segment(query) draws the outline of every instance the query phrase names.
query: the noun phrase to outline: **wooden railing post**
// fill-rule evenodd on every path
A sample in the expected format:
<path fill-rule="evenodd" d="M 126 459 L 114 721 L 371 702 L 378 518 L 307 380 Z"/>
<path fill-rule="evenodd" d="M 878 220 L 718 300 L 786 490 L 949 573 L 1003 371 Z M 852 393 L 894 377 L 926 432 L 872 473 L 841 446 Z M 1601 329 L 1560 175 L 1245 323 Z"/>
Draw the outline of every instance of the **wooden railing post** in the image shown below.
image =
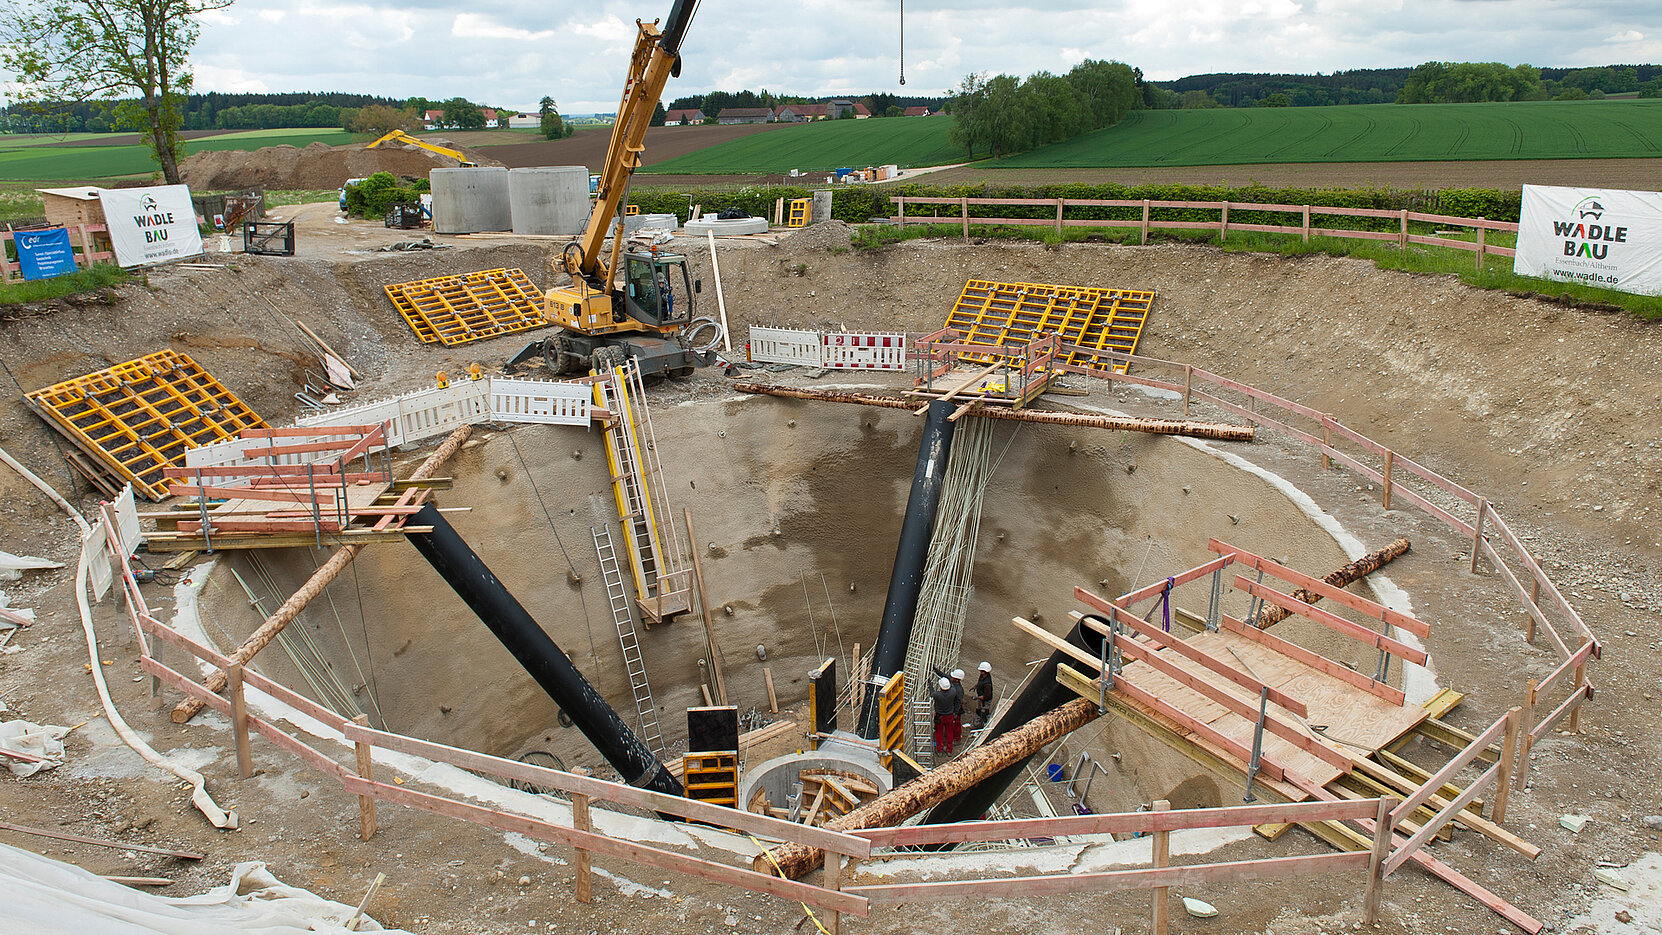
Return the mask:
<path fill-rule="evenodd" d="M 1332 438 L 1330 421 L 1331 417 L 1324 415 L 1322 421 L 1322 443 L 1323 449 L 1320 458 L 1320 464 L 1322 469 L 1326 470 L 1331 468 L 1331 459 L 1325 450 L 1331 447 L 1331 442 Z"/>
<path fill-rule="evenodd" d="M 968 197 L 961 198 L 962 225 L 963 237 L 967 244 L 969 240 L 969 228 Z"/>
<path fill-rule="evenodd" d="M 1064 200 L 1059 198 L 1056 201 L 1056 232 L 1059 238 L 1063 231 Z"/>
<path fill-rule="evenodd" d="M 1477 228 L 1476 242 L 1477 246 L 1476 253 L 1476 270 L 1481 271 L 1483 267 L 1484 256 L 1486 249 L 1486 228 L 1480 224 Z M 1484 217 L 1477 220 L 1482 221 L 1486 220 Z"/>
<path fill-rule="evenodd" d="M 590 851 L 577 846 L 574 850 L 574 887 L 576 900 L 583 903 L 592 903 L 592 868 Z M 590 813 L 590 796 L 580 793 L 572 793 L 571 798 L 573 828 L 580 831 L 592 832 L 593 828 Z"/>
<path fill-rule="evenodd" d="M 1538 702 L 1538 690 L 1539 680 L 1532 678 L 1528 682 L 1520 727 L 1519 747 L 1514 772 L 1514 787 L 1520 790 L 1526 786 L 1529 769 L 1529 760 L 1532 749 L 1532 736 L 1536 719 L 1536 709 Z"/>
<path fill-rule="evenodd" d="M 1150 200 L 1145 198 L 1142 204 L 1141 231 L 1141 245 L 1147 245 L 1149 236 L 1150 222 Z"/>
<path fill-rule="evenodd" d="M 248 726 L 248 718 L 243 688 L 243 667 L 239 664 L 233 664 L 226 670 L 235 741 L 236 752 L 240 778 L 249 779 L 253 773 Z"/>
<path fill-rule="evenodd" d="M 359 796 L 360 840 L 368 841 L 376 832 L 375 800 L 372 795 L 364 794 Z M 373 766 L 372 751 L 368 741 L 356 740 L 355 745 L 357 775 L 366 782 L 373 782 Z M 367 715 L 359 714 L 352 720 L 360 727 L 367 727 L 369 723 Z"/>
<path fill-rule="evenodd" d="M 1151 927 L 1152 935 L 1167 935 L 1169 916 L 1169 887 L 1159 886 L 1153 888 Z M 1170 865 L 1169 831 L 1156 830 L 1151 833 L 1152 845 L 1152 867 L 1163 868 Z M 1155 812 L 1169 811 L 1170 803 L 1166 800 L 1156 800 L 1151 809 Z"/>
<path fill-rule="evenodd" d="M 1304 205 L 1302 216 L 1302 241 L 1308 244 L 1311 229 L 1310 222 L 1311 211 L 1309 205 Z"/>
<path fill-rule="evenodd" d="M 906 222 L 906 199 L 902 196 L 894 199 L 898 206 L 898 227 L 903 230 Z"/>
<path fill-rule="evenodd" d="M 1368 881 L 1366 885 L 1364 900 L 1364 921 L 1369 924 L 1377 923 L 1385 870 L 1385 863 L 1392 843 L 1393 831 L 1391 813 L 1397 800 L 1383 796 L 1378 799 L 1376 814 L 1373 841 L 1368 868 Z"/>
<path fill-rule="evenodd" d="M 1229 203 L 1227 200 L 1222 202 L 1220 221 L 1220 243 L 1227 240 L 1228 228 Z"/>
<path fill-rule="evenodd" d="M 1540 587 L 1539 578 L 1531 571 L 1531 588 L 1529 604 L 1539 613 L 1539 597 Z M 1535 615 L 1526 609 L 1526 642 L 1533 644 L 1536 634 L 1536 622 Z"/>
<path fill-rule="evenodd" d="M 1585 661 L 1574 667 L 1573 672 L 1574 692 L 1583 694 L 1586 690 L 1587 680 L 1585 669 Z M 1581 703 L 1577 703 L 1571 710 L 1568 718 L 1567 729 L 1572 733 L 1579 733 L 1579 713 L 1581 709 Z"/>
<path fill-rule="evenodd" d="M 1496 824 L 1504 823 L 1510 792 L 1510 784 L 1515 763 L 1519 728 L 1522 722 L 1522 707 L 1515 706 L 1508 711 L 1506 731 L 1503 738 L 1503 744 L 1497 777 L 1497 783 L 1491 813 L 1491 820 Z"/>
<path fill-rule="evenodd" d="M 1183 415 L 1186 419 L 1190 413 L 1193 366 L 1190 364 L 1185 364 L 1185 375 L 1183 406 Z"/>
<path fill-rule="evenodd" d="M 825 857 L 823 880 L 823 887 L 832 891 L 840 891 L 842 865 L 845 858 L 842 854 L 826 852 Z M 826 922 L 825 927 L 828 935 L 840 935 L 840 912 L 836 910 L 826 910 Z"/>
<path fill-rule="evenodd" d="M 1470 567 L 1471 573 L 1476 574 L 1478 569 L 1478 564 L 1481 553 L 1481 547 L 1484 541 L 1483 530 L 1485 515 L 1488 510 L 1488 502 L 1486 498 L 1479 498 L 1474 528 L 1472 552 Z"/>
<path fill-rule="evenodd" d="M 1386 450 L 1384 457 L 1382 476 L 1383 495 L 1382 500 L 1382 508 L 1387 511 L 1391 509 L 1391 501 L 1393 481 L 1394 451 Z"/>
<path fill-rule="evenodd" d="M 1406 209 L 1402 209 L 1400 216 L 1399 248 L 1406 250 L 1408 245 L 1409 229 L 1409 211 Z"/>

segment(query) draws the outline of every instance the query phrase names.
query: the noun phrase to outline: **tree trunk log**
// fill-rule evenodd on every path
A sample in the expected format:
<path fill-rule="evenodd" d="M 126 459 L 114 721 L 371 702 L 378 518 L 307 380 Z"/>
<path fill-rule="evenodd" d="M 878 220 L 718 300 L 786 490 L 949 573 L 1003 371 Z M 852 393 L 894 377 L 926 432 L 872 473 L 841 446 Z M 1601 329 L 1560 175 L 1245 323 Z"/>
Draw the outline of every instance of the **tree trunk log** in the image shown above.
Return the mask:
<path fill-rule="evenodd" d="M 847 832 L 866 828 L 891 827 L 961 792 L 1098 717 L 1096 702 L 1081 698 L 1069 702 L 932 771 L 826 823 L 826 829 Z M 820 866 L 824 858 L 823 850 L 794 844 L 781 844 L 754 858 L 753 867 L 758 871 L 797 879 Z"/>
<path fill-rule="evenodd" d="M 1253 427 L 1219 423 L 1122 417 L 1100 414 L 1027 409 L 1018 410 L 984 405 L 969 409 L 968 415 L 994 419 L 1088 427 L 1166 435 L 1180 435 L 1218 440 L 1251 441 L 1256 435 Z M 796 388 L 748 381 L 737 381 L 732 385 L 737 391 L 788 398 L 863 405 L 886 408 L 915 410 L 919 404 L 917 400 L 901 397 Z"/>
<path fill-rule="evenodd" d="M 1332 572 L 1323 579 L 1327 583 L 1336 587 L 1345 587 L 1381 568 L 1410 550 L 1410 541 L 1406 538 L 1398 538 L 1387 546 L 1364 556 Z M 1271 605 L 1263 608 L 1251 624 L 1261 629 L 1267 628 L 1288 618 L 1294 612 L 1282 607 Z M 1301 588 L 1291 592 L 1291 597 L 1312 605 L 1320 601 L 1321 597 Z"/>
<path fill-rule="evenodd" d="M 244 665 L 269 643 L 354 560 L 365 545 L 353 544 L 342 547 L 317 569 L 230 657 L 233 662 Z M 410 480 L 423 480 L 432 476 L 437 469 L 455 453 L 471 432 L 473 426 L 464 424 L 456 429 L 410 476 Z M 184 724 L 207 706 L 204 701 L 191 697 L 178 703 L 171 713 L 172 722 Z M 224 692 L 228 684 L 226 673 L 222 669 L 210 675 L 205 684 L 214 693 Z"/>

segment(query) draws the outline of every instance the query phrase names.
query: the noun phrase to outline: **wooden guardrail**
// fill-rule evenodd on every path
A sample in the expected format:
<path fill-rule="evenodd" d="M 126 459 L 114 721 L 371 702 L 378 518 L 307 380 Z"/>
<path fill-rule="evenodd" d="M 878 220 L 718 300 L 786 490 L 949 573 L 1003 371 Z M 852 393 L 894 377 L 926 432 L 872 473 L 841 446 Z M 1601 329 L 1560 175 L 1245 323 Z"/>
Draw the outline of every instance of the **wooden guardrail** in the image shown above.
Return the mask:
<path fill-rule="evenodd" d="M 107 226 L 102 224 L 65 226 L 71 232 L 72 250 L 76 253 L 78 267 L 83 268 L 89 265 L 102 262 L 113 263 L 116 259 L 110 249 L 102 249 L 102 245 L 108 243 Z M 0 282 L 10 283 L 21 278 L 21 267 L 18 261 L 11 259 L 15 254 L 14 231 L 0 231 Z"/>
<path fill-rule="evenodd" d="M 1515 256 L 1515 249 L 1486 243 L 1488 231 L 1517 233 L 1518 223 L 1398 210 L 1220 201 L 1166 201 L 1115 199 L 1047 199 L 892 196 L 899 213 L 890 218 L 902 228 L 909 223 L 959 223 L 967 240 L 971 223 L 994 226 L 1052 226 L 1059 235 L 1066 227 L 1139 228 L 1142 242 L 1147 243 L 1150 230 L 1169 229 L 1216 230 L 1224 240 L 1232 230 L 1300 235 L 1306 243 L 1312 235 L 1395 242 L 1402 248 L 1414 243 L 1474 252 L 1479 269 L 1485 255 Z M 1398 221 L 1398 231 L 1387 231 L 1311 225 L 1312 216 L 1363 218 Z M 1300 215 L 1299 225 L 1230 222 L 1230 210 Z M 1000 217 L 971 213 L 971 208 L 1007 207 L 1055 207 L 1054 217 Z M 1416 222 L 1474 229 L 1475 241 L 1412 233 L 1409 224 Z M 1066 217 L 1068 208 L 1140 209 L 1140 218 L 1117 219 Z M 1153 217 L 1155 211 L 1183 209 L 1219 212 L 1217 221 L 1172 220 Z M 957 206 L 957 216 L 907 214 L 907 205 Z"/>

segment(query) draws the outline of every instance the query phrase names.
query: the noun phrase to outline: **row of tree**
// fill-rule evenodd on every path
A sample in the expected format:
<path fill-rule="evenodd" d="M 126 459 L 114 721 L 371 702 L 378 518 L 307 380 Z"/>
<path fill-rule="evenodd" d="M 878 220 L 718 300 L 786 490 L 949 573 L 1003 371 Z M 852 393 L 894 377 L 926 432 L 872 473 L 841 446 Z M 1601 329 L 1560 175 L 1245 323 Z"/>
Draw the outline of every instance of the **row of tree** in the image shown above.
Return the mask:
<path fill-rule="evenodd" d="M 1141 71 L 1116 61 L 1085 60 L 1062 76 L 1040 71 L 1022 81 L 1006 73 L 990 77 L 973 74 L 964 79 L 951 107 L 956 122 L 951 131 L 951 141 L 973 158 L 976 153 L 989 152 L 996 157 L 1062 141 L 1090 131 L 1115 125 L 1134 109 L 1145 106 Z"/>
<path fill-rule="evenodd" d="M 796 95 L 774 94 L 765 89 L 758 93 L 747 89 L 735 92 L 719 91 L 689 95 L 674 99 L 668 106 L 669 110 L 698 109 L 705 115 L 707 122 L 713 122 L 721 110 L 728 108 L 774 108 L 790 104 L 815 103 L 826 99 Z M 938 96 L 907 96 L 881 92 L 859 96 L 849 96 L 848 99 L 865 106 L 873 116 L 900 116 L 907 107 L 926 106 L 936 113 L 946 107 L 951 98 Z"/>
<path fill-rule="evenodd" d="M 1183 108 L 1281 106 L 1319 106 L 1352 104 L 1451 102 L 1600 98 L 1607 95 L 1637 93 L 1641 97 L 1662 97 L 1662 65 L 1615 65 L 1573 69 L 1512 66 L 1496 63 L 1453 63 L 1429 62 L 1415 68 L 1363 69 L 1311 75 L 1223 73 L 1198 75 L 1148 85 L 1147 102 L 1151 108 Z"/>

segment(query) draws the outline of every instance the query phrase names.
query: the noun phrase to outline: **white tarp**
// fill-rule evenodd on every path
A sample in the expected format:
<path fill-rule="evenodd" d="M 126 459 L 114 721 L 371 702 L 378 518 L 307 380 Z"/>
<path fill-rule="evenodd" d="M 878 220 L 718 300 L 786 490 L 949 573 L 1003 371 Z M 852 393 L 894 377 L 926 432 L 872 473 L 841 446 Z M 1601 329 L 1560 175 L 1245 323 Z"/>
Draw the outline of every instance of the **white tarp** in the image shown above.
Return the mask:
<path fill-rule="evenodd" d="M 100 199 L 117 262 L 122 267 L 150 265 L 200 255 L 203 251 L 202 241 L 188 187 L 183 184 L 142 188 L 100 190 Z"/>
<path fill-rule="evenodd" d="M 105 879 L 80 868 L 0 843 L 0 931 L 46 935 L 214 935 L 239 932 L 254 935 L 302 935 L 315 932 L 346 934 L 345 924 L 355 907 L 324 899 L 304 889 L 282 884 L 260 861 L 236 864 L 228 883 L 195 897 L 171 898 L 145 893 Z M 360 919 L 356 931 L 387 931 L 366 916 Z"/>
<path fill-rule="evenodd" d="M 1587 285 L 1638 294 L 1662 295 L 1662 193 L 1524 185 L 1514 268 L 1516 274 Z"/>

